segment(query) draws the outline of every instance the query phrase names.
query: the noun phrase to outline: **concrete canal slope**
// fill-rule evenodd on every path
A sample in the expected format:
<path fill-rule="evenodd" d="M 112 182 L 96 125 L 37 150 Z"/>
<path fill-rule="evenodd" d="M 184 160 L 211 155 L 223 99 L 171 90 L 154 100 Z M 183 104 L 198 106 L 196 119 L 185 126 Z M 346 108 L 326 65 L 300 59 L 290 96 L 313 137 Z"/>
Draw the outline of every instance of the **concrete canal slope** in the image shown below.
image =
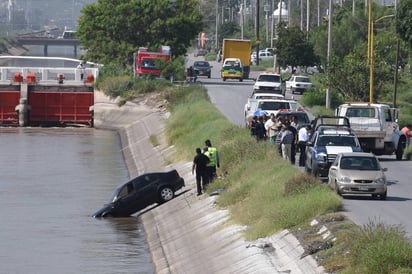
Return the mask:
<path fill-rule="evenodd" d="M 165 204 L 148 209 L 140 214 L 146 232 L 148 244 L 154 264 L 155 272 L 161 274 L 171 273 L 180 274 L 186 273 L 190 274 L 235 273 L 255 274 L 296 273 L 324 273 L 323 268 L 317 266 L 316 261 L 310 256 L 301 257 L 304 251 L 295 237 L 286 230 L 278 233 L 270 237 L 252 242 L 245 241 L 242 237 L 243 227 L 231 224 L 229 220 L 228 211 L 217 209 L 214 203 L 216 196 L 196 196 L 196 190 L 194 177 L 191 173 L 191 162 L 179 163 L 173 162 L 174 149 L 165 145 L 162 120 L 169 114 L 156 106 L 148 106 L 144 100 L 133 103 L 128 102 L 125 106 L 118 107 L 116 101 L 109 99 L 96 91 L 95 102 L 95 127 L 119 130 L 123 153 L 131 178 L 143 172 L 154 170 L 164 170 L 176 168 L 186 182 L 186 187 L 178 193 L 176 198 Z M 150 140 L 151 135 L 156 135 L 160 145 L 153 147 Z"/>

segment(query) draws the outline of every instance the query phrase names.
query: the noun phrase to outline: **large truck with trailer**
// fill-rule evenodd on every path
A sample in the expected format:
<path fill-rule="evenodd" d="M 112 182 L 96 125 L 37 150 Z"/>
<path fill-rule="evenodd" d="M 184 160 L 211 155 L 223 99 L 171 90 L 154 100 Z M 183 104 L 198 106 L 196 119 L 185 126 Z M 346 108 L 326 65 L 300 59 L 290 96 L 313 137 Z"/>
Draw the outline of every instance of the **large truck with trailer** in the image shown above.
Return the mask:
<path fill-rule="evenodd" d="M 169 46 L 162 46 L 155 52 L 149 51 L 148 48 L 140 47 L 137 53 L 134 53 L 134 63 L 133 61 L 134 75 L 140 77 L 149 76 L 160 77 L 161 72 L 158 66 L 158 62 L 163 61 L 161 62 L 166 62 L 170 61 L 171 57 L 171 50 Z"/>
<path fill-rule="evenodd" d="M 397 160 L 401 160 L 403 156 L 403 152 L 406 144 L 406 137 L 399 128 L 398 122 L 399 113 L 399 109 L 390 107 L 389 105 L 383 104 L 363 102 L 357 102 L 353 103 L 346 103 L 339 106 L 334 113 L 339 116 L 344 116 L 349 118 L 350 126 L 359 139 L 363 152 L 371 152 L 377 155 L 391 155 L 395 153 Z"/>
<path fill-rule="evenodd" d="M 242 67 L 243 72 L 242 79 L 248 79 L 249 77 L 251 60 L 251 56 L 252 44 L 251 40 L 235 39 L 223 39 L 222 56 L 222 63 L 225 64 L 225 59 L 230 58 L 235 58 L 240 59 Z M 221 77 L 225 80 L 226 78 L 230 78 L 229 71 L 225 71 L 222 65 Z"/>

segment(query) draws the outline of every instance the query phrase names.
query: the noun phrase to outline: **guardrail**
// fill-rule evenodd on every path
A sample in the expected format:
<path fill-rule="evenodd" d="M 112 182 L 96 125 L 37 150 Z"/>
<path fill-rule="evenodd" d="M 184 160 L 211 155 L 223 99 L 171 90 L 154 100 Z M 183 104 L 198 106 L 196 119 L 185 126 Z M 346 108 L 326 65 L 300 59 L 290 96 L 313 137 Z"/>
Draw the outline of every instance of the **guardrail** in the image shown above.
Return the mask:
<path fill-rule="evenodd" d="M 83 85 L 86 83 L 91 84 L 97 79 L 99 71 L 98 68 L 84 68 L 86 69 L 71 68 L 39 67 L 0 67 L 0 84 L 5 85 L 19 84 L 23 82 L 31 84 L 50 85 L 60 84 L 71 85 Z M 83 72 L 83 79 L 82 75 Z"/>

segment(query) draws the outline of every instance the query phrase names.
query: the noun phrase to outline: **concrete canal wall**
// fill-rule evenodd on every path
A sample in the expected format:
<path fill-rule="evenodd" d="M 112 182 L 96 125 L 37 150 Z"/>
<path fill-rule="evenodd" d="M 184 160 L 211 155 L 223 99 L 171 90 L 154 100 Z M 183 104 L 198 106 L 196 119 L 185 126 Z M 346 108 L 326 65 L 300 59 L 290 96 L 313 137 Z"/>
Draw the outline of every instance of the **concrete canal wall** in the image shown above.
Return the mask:
<path fill-rule="evenodd" d="M 181 274 L 242 273 L 249 274 L 254 273 L 258 274 L 295 273 L 324 273 L 323 268 L 317 266 L 316 261 L 310 256 L 300 258 L 304 251 L 295 237 L 286 230 L 266 238 L 251 242 L 245 241 L 242 236 L 242 231 L 245 227 L 230 224 L 228 211 L 219 209 L 215 205 L 215 196 L 196 196 L 196 190 L 194 177 L 191 173 L 191 162 L 173 163 L 174 148 L 166 145 L 164 141 L 164 130 L 162 121 L 168 116 L 167 112 L 157 106 L 148 106 L 144 100 L 137 101 L 133 103 L 129 102 L 122 107 L 118 107 L 117 102 L 96 91 L 95 100 L 95 128 L 117 130 L 119 134 L 123 153 L 131 178 L 142 172 L 154 170 L 165 170 L 176 168 L 186 182 L 186 186 L 181 192 L 177 193 L 177 197 L 168 203 L 146 210 L 140 214 L 146 232 L 149 249 L 153 258 L 155 272 L 161 274 L 172 273 Z M 153 147 L 150 137 L 155 135 L 160 145 Z"/>

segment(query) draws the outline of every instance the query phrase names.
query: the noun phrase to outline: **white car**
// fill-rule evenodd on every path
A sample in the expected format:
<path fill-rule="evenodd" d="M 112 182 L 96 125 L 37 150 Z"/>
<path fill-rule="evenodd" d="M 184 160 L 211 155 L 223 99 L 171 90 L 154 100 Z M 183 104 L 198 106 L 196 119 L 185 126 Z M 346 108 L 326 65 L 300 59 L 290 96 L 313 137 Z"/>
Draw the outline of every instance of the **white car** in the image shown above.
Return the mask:
<path fill-rule="evenodd" d="M 306 90 L 312 87 L 312 84 L 310 78 L 307 76 L 291 76 L 291 78 L 287 81 L 286 82 L 286 90 L 287 92 L 291 92 L 292 94 L 296 93 L 300 93 L 301 94 Z"/>
<path fill-rule="evenodd" d="M 303 106 L 298 102 L 293 100 L 279 99 L 251 99 L 248 101 L 249 105 L 246 112 L 245 110 L 245 121 L 247 126 L 257 111 L 264 111 L 269 115 L 273 113 L 276 116 L 279 111 L 287 110 L 288 111 L 300 111 L 304 110 Z"/>
<path fill-rule="evenodd" d="M 284 99 L 284 96 L 279 94 L 269 93 L 267 93 L 253 92 L 248 98 L 247 102 L 244 107 L 244 112 L 246 116 L 249 111 L 251 102 L 261 99 Z"/>
<path fill-rule="evenodd" d="M 265 73 L 258 74 L 260 75 L 256 78 L 255 83 L 253 88 L 254 92 L 276 93 L 277 94 L 285 95 L 285 87 L 284 82 L 280 74 L 269 73 L 263 72 Z"/>

